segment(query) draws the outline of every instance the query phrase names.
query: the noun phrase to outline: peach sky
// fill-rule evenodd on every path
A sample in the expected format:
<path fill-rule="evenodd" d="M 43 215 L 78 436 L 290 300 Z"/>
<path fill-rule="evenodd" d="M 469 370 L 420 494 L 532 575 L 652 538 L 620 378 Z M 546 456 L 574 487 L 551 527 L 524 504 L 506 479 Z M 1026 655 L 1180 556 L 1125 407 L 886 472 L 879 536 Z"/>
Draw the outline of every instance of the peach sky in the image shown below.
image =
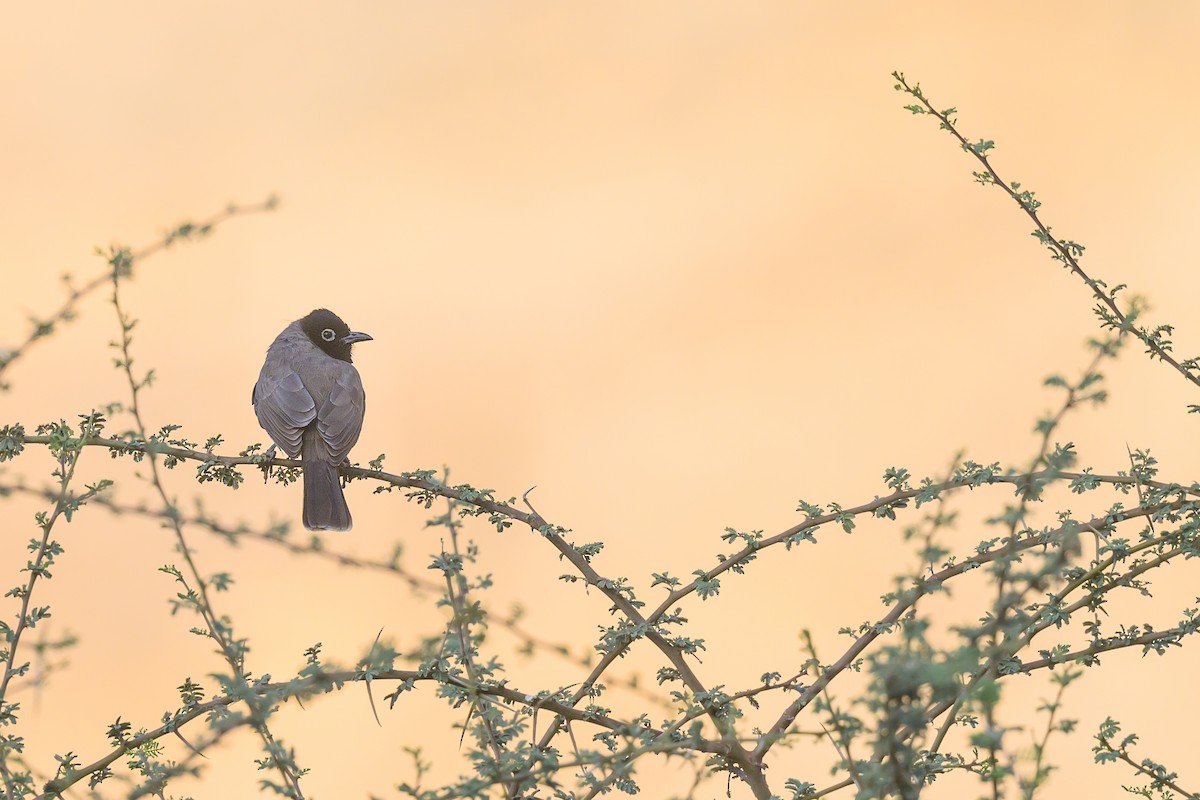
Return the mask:
<path fill-rule="evenodd" d="M 537 510 L 584 541 L 604 540 L 601 573 L 631 576 L 647 601 L 652 570 L 682 575 L 712 564 L 725 526 L 776 532 L 797 522 L 796 499 L 854 505 L 882 493 L 886 466 L 938 474 L 961 447 L 975 460 L 1027 463 L 1036 445 L 1032 422 L 1059 399 L 1040 385 L 1048 373 L 1077 374 L 1096 328 L 1086 287 L 1049 260 L 1012 202 L 971 182 L 972 162 L 932 122 L 905 113 L 888 73 L 902 69 L 941 106 L 956 105 L 966 135 L 997 140 L 996 168 L 1037 191 L 1053 229 L 1086 244 L 1092 274 L 1149 296 L 1155 320 L 1175 323 L 1180 354 L 1198 352 L 1196 198 L 1200 5 L 1077 2 L 984 8 L 947 3 L 372 4 L 76 2 L 9 7 L 0 37 L 0 241 L 4 242 L 0 343 L 11 344 L 61 303 L 61 274 L 87 279 L 104 269 L 94 246 L 147 244 L 173 224 L 278 193 L 278 212 L 230 221 L 209 240 L 147 259 L 125 291 L 139 364 L 158 374 L 143 403 L 150 424 L 179 423 L 193 440 L 223 433 L 226 453 L 263 440 L 248 399 L 267 344 L 292 319 L 325 305 L 376 338 L 355 353 L 371 403 L 355 459 L 386 453 L 391 471 L 451 465 L 454 479 L 517 496 L 536 483 Z M 30 758 L 44 770 L 66 749 L 88 762 L 109 751 L 102 733 L 118 715 L 141 728 L 177 704 L 176 685 L 223 668 L 185 618 L 169 616 L 171 536 L 152 523 L 89 508 L 57 534 L 67 549 L 43 594 L 55 613 L 50 633 L 79 632 L 69 671 L 22 698 Z M 878 617 L 891 577 L 914 563 L 897 525 L 867 524 L 801 554 L 774 553 L 712 602 L 687 601 L 692 634 L 709 642 L 700 676 L 738 689 L 801 663 L 798 630 L 809 627 L 829 660 L 845 645 L 836 628 Z M 443 628 L 446 613 L 394 580 L 296 557 L 269 546 L 228 547 L 197 529 L 190 534 L 206 571 L 229 570 L 237 584 L 217 601 L 251 642 L 250 669 L 282 678 L 302 666 L 304 648 L 320 640 L 331 660 L 353 662 L 382 628 L 402 652 Z M 444 777 L 459 774 L 455 719 L 428 690 L 406 698 L 377 726 L 356 689 L 280 714 L 277 732 L 299 751 L 309 798 L 388 796 L 409 774 L 400 747 L 422 741 Z M 1051 796 L 1119 797 L 1130 773 L 1090 765 L 1091 734 L 1107 713 L 1142 734 L 1143 753 L 1189 773 L 1194 691 L 1164 701 L 1146 687 L 1192 684 L 1200 658 L 1188 647 L 1163 658 L 1114 653 L 1067 698 L 1080 732 L 1059 741 Z M 1199 466 L 1186 382 L 1131 349 L 1109 373 L 1112 402 L 1074 417 L 1063 433 L 1100 473 L 1126 468 L 1126 446 L 1152 448 L 1168 481 L 1191 482 Z M 104 291 L 82 304 L 79 320 L 7 371 L 0 424 L 66 418 L 125 395 L 107 345 L 117 331 Z M 481 524 L 469 529 L 496 584 L 488 603 L 498 615 L 520 603 L 530 632 L 584 652 L 607 619 L 607 600 L 556 580 L 566 569 L 545 542 L 516 527 L 501 536 Z M 406 566 L 423 575 L 439 535 L 421 527 L 428 514 L 358 482 L 347 491 L 357 526 L 330 546 L 376 558 L 403 542 Z M 300 489 L 249 481 L 238 491 L 193 483 L 189 466 L 168 474 L 170 491 L 253 528 L 300 516 Z M 203 785 L 179 784 L 175 794 L 250 796 L 257 744 L 245 731 L 209 753 Z M 492 643 L 521 689 L 554 688 L 583 679 L 582 669 L 548 655 L 522 660 L 499 630 Z M 1137 620 L 1171 625 L 1196 592 L 1192 563 L 1167 570 L 1155 604 L 1131 609 Z M 23 564 L 38 502 L 10 498 L 0 564 L 11 575 Z M 152 497 L 132 465 L 87 452 L 80 475 L 113 478 L 121 501 Z M 980 523 L 1006 496 L 963 501 L 962 549 L 993 533 Z M 40 484 L 52 467 L 34 448 L 0 475 Z M 1049 690 L 1041 677 L 1014 688 L 1013 724 Z M 687 789 L 678 772 L 657 770 L 648 787 L 652 798 Z M 650 678 L 661 662 L 645 649 L 614 673 Z M 796 754 L 796 771 L 824 786 L 820 757 Z M 619 710 L 637 709 L 636 697 L 613 694 Z M 1074 499 L 1080 515 L 1102 500 Z M 719 780 L 698 797 L 724 796 Z"/>

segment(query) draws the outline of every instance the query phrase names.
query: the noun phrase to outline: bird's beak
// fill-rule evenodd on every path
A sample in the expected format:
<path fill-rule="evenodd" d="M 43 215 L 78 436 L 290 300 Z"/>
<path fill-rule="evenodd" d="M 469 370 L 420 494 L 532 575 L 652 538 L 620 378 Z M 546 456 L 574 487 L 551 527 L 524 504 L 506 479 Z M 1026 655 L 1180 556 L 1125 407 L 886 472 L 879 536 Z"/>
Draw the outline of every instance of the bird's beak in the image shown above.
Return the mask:
<path fill-rule="evenodd" d="M 347 345 L 351 345 L 358 342 L 373 340 L 373 337 L 365 333 L 359 332 L 351 332 L 341 338 L 340 343 Z"/>

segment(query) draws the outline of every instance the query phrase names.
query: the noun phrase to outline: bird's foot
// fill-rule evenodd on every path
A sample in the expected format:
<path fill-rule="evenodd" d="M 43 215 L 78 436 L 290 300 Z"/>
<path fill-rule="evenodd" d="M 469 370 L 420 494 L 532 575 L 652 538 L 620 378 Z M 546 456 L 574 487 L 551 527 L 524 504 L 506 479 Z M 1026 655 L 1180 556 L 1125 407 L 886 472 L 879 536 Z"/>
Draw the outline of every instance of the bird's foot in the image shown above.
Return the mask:
<path fill-rule="evenodd" d="M 264 452 L 258 465 L 263 472 L 264 476 L 264 483 L 268 482 L 270 478 L 272 467 L 272 462 L 275 457 L 278 448 L 274 444 Z"/>

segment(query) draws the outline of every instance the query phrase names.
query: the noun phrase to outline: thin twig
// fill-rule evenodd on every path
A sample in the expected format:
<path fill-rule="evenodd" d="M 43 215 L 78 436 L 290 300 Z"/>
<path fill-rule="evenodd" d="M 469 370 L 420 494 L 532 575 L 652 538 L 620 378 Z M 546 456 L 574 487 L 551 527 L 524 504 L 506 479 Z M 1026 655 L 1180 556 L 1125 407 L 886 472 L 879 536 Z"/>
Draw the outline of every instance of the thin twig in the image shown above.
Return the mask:
<path fill-rule="evenodd" d="M 150 481 L 159 497 L 168 520 L 175 535 L 178 551 L 183 558 L 196 586 L 196 608 L 207 625 L 207 633 L 217 644 L 231 671 L 233 679 L 239 684 L 247 685 L 244 663 L 245 648 L 229 640 L 229 625 L 217 616 L 209 595 L 207 583 L 195 562 L 174 502 L 167 495 L 158 467 L 157 453 L 150 453 Z M 147 381 L 135 378 L 132 368 L 133 360 L 130 349 L 131 339 L 130 333 L 135 323 L 123 311 L 120 299 L 120 284 L 127 271 L 127 264 L 115 256 L 111 277 L 113 288 L 112 302 L 122 331 L 118 346 L 122 356 L 117 363 L 125 375 L 130 391 L 130 412 L 136 424 L 138 434 L 144 442 L 147 438 L 147 427 L 142 416 L 139 402 L 141 389 Z M 299 784 L 299 777 L 289 764 L 290 759 L 275 739 L 265 719 L 271 710 L 248 701 L 253 728 L 262 740 L 266 752 L 283 779 L 290 794 L 296 800 L 305 800 Z"/>

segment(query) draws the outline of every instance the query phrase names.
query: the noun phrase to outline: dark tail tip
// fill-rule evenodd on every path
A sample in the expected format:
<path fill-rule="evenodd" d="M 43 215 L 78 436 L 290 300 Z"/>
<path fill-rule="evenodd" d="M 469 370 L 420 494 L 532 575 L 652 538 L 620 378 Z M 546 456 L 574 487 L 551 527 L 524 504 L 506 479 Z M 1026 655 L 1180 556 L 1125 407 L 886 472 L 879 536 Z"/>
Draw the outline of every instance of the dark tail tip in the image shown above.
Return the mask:
<path fill-rule="evenodd" d="M 303 524 L 307 530 L 332 530 L 343 531 L 352 529 L 352 518 L 344 496 L 337 469 L 330 463 L 316 459 L 306 460 L 304 464 L 303 481 Z"/>

